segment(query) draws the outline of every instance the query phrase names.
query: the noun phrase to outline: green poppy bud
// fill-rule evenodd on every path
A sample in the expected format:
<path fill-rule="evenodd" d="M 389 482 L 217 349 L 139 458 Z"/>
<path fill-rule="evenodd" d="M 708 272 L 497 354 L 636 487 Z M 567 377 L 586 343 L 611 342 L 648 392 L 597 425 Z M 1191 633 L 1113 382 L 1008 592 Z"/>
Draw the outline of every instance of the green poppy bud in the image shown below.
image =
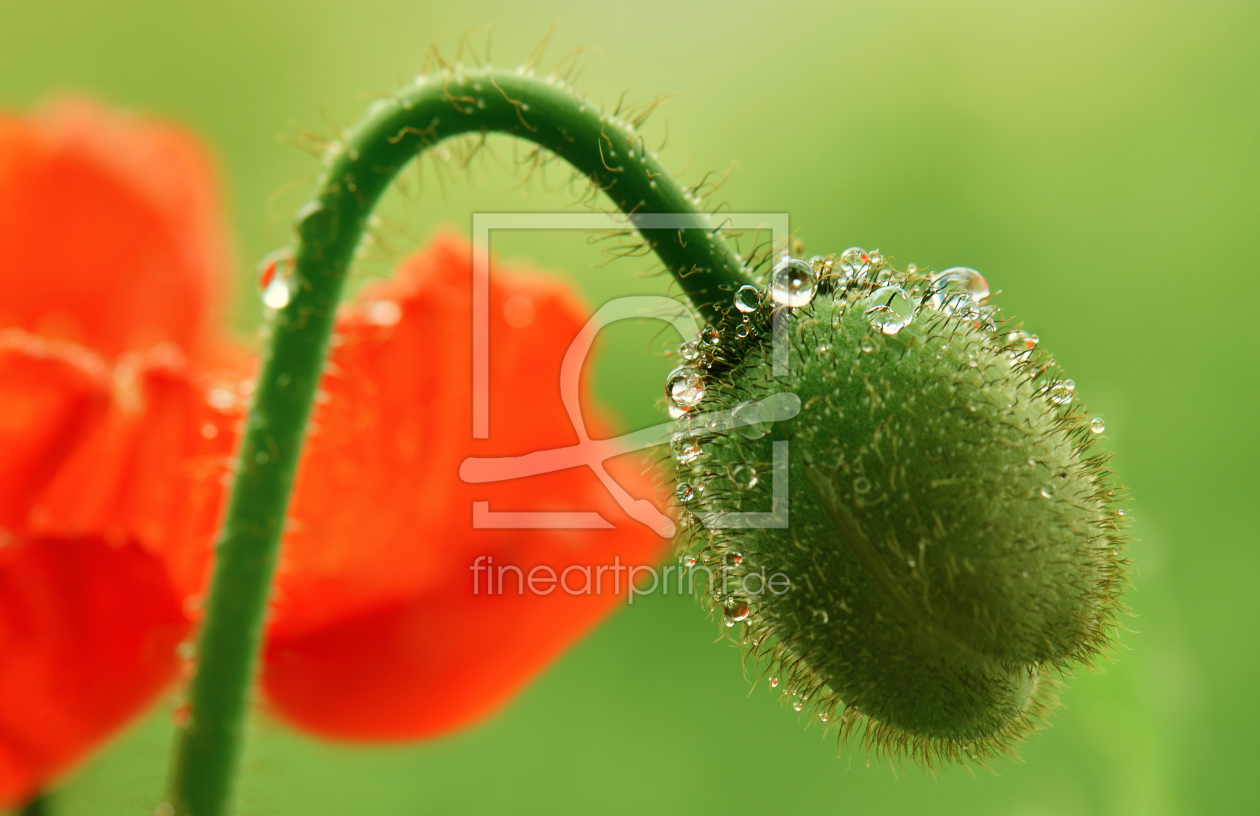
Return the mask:
<path fill-rule="evenodd" d="M 670 382 L 693 387 L 670 395 L 680 422 L 674 440 L 680 509 L 690 551 L 715 572 L 706 595 L 796 710 L 808 710 L 874 750 L 931 764 L 939 759 L 984 761 L 1032 733 L 1056 700 L 1057 675 L 1107 649 L 1124 585 L 1123 513 L 1093 426 L 1074 399 L 1074 387 L 1036 347 L 1036 338 L 998 320 L 979 272 L 958 268 L 933 276 L 887 268 L 880 255 L 851 249 L 838 258 L 786 259 L 773 268 L 768 286 L 735 291 L 732 312 L 718 334 L 683 345 L 691 360 Z"/>

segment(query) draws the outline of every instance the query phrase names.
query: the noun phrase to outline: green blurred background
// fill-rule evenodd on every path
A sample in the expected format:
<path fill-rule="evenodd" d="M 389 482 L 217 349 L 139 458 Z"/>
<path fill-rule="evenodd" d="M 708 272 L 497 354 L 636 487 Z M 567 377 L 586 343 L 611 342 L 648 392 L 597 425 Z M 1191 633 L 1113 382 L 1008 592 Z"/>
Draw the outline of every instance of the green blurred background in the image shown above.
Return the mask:
<path fill-rule="evenodd" d="M 1257 497 L 1257 231 L 1260 191 L 1260 4 L 1167 2 L 760 3 L 558 3 L 541 9 L 521 2 L 353 2 L 0 1 L 0 106 L 22 110 L 59 91 L 86 92 L 115 105 L 181 120 L 200 133 L 218 156 L 238 252 L 238 330 L 256 321 L 252 260 L 287 240 L 288 216 L 301 201 L 318 162 L 275 138 L 299 125 L 321 133 L 354 120 L 374 93 L 388 92 L 420 69 L 424 51 L 443 34 L 450 54 L 462 33 L 492 23 L 492 62 L 515 66 L 559 18 L 545 67 L 576 47 L 592 47 L 579 88 L 598 101 L 679 93 L 647 129 L 659 136 L 667 119 L 674 167 L 694 156 L 687 179 L 739 162 L 722 195 L 738 211 L 788 211 L 810 254 L 863 245 L 923 266 L 973 265 L 987 275 L 1007 313 L 1021 316 L 1078 382 L 1078 395 L 1105 420 L 1121 479 L 1133 490 L 1135 615 L 1114 665 L 1074 680 L 1052 728 L 992 775 L 866 767 L 861 757 L 836 759 L 834 741 L 802 726 L 763 686 L 750 693 L 735 649 L 714 642 L 716 629 L 691 599 L 654 596 L 616 614 L 489 723 L 439 742 L 380 750 L 317 744 L 263 719 L 249 748 L 243 814 L 319 814 L 741 812 L 999 814 L 1260 813 Z M 444 222 L 467 231 L 473 210 L 553 211 L 571 204 L 567 191 L 514 190 L 515 178 L 493 162 L 443 193 L 431 173 L 421 196 L 388 204 L 407 230 L 393 230 L 363 274 L 380 274 Z M 167 705 L 65 782 L 56 814 L 143 814 L 158 800 L 170 729 Z M 665 291 L 663 279 L 642 279 L 646 261 L 621 261 L 594 271 L 602 256 L 578 234 L 501 234 L 495 249 L 565 273 L 596 303 L 614 295 Z M 596 376 L 599 392 L 636 428 L 660 420 L 654 403 L 667 363 L 647 349 L 650 329 L 621 326 L 610 333 Z"/>

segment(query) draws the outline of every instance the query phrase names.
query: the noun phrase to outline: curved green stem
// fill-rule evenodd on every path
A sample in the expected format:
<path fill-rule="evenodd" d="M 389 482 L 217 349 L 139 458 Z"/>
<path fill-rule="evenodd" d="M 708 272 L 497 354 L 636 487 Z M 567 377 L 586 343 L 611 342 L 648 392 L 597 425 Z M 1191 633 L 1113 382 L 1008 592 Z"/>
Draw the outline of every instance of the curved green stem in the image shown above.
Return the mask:
<path fill-rule="evenodd" d="M 418 82 L 373 105 L 362 121 L 330 150 L 313 199 L 299 211 L 291 301 L 275 318 L 239 456 L 225 523 L 217 541 L 215 568 L 198 645 L 199 668 L 190 688 L 191 716 L 178 736 L 170 789 L 171 805 L 179 816 L 221 816 L 228 814 L 245 730 L 247 701 L 256 666 L 268 596 L 289 497 L 344 280 L 370 213 L 392 179 L 411 159 L 444 139 L 470 133 L 504 132 L 533 142 L 570 162 L 626 213 L 697 213 L 692 201 L 632 131 L 560 85 L 516 73 L 482 69 L 441 74 Z M 740 262 L 710 227 L 650 232 L 647 241 L 709 321 L 723 320 L 734 289 L 747 282 Z"/>

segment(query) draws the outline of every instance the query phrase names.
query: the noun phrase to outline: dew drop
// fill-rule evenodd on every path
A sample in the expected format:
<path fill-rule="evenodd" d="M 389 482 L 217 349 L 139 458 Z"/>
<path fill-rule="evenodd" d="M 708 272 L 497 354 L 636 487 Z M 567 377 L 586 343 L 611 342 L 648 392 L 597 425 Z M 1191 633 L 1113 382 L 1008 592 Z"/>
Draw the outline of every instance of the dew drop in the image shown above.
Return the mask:
<path fill-rule="evenodd" d="M 875 347 L 872 341 L 868 338 L 863 337 L 859 344 L 860 350 L 864 353 L 872 353 Z"/>
<path fill-rule="evenodd" d="M 1068 380 L 1053 383 L 1050 387 L 1047 393 L 1049 400 L 1057 405 L 1066 405 L 1071 403 L 1074 398 L 1075 384 L 1073 380 Z"/>
<path fill-rule="evenodd" d="M 799 698 L 793 702 L 792 706 L 795 711 L 800 712 L 803 708 L 803 703 Z"/>
<path fill-rule="evenodd" d="M 741 338 L 745 338 L 749 336 L 750 332 L 750 327 L 746 324 L 742 324 L 736 328 L 736 333 L 737 337 Z"/>
<path fill-rule="evenodd" d="M 696 556 L 689 554 L 684 556 L 682 560 L 683 565 L 689 568 L 694 567 L 697 561 Z"/>
<path fill-rule="evenodd" d="M 744 463 L 731 464 L 728 468 L 728 474 L 733 484 L 739 489 L 744 490 L 748 490 L 754 487 L 758 482 L 758 475 L 756 469 L 749 465 Z"/>
<path fill-rule="evenodd" d="M 272 309 L 283 309 L 291 300 L 291 283 L 294 260 L 292 250 L 288 248 L 282 248 L 267 254 L 260 262 L 258 268 L 258 279 L 264 305 Z"/>
<path fill-rule="evenodd" d="M 779 684 L 779 678 L 775 677 L 771 677 L 769 680 L 769 684 L 770 688 L 777 688 Z"/>
<path fill-rule="evenodd" d="M 732 625 L 736 622 L 744 621 L 749 617 L 750 611 L 749 604 L 745 600 L 738 598 L 728 598 L 725 602 L 723 608 L 723 614 L 728 626 Z"/>
<path fill-rule="evenodd" d="M 700 458 L 704 453 L 699 438 L 685 433 L 675 433 L 671 439 L 671 451 L 673 458 L 681 464 L 688 464 Z"/>
<path fill-rule="evenodd" d="M 771 274 L 770 293 L 773 300 L 780 305 L 796 308 L 806 306 L 812 301 L 816 288 L 816 279 L 811 265 L 802 259 L 786 258 L 775 266 Z"/>
<path fill-rule="evenodd" d="M 973 269 L 962 267 L 953 267 L 933 276 L 930 285 L 931 294 L 929 302 L 934 309 L 950 314 L 960 308 L 966 308 L 975 303 L 981 303 L 989 297 L 990 291 L 986 280 L 980 273 Z"/>
<path fill-rule="evenodd" d="M 1036 348 L 1039 338 L 1035 335 L 1031 335 L 1026 333 L 1021 330 L 1010 331 L 1006 336 L 1006 340 L 1012 351 L 1016 354 L 1021 354 L 1031 351 Z"/>
<path fill-rule="evenodd" d="M 876 290 L 867 300 L 866 316 L 871 325 L 888 335 L 894 335 L 898 333 L 914 319 L 913 305 L 901 286 L 889 285 Z"/>
<path fill-rule="evenodd" d="M 696 493 L 695 489 L 688 483 L 683 482 L 678 484 L 676 488 L 676 494 L 678 501 L 684 503 L 692 501 L 695 497 Z"/>
<path fill-rule="evenodd" d="M 743 557 L 741 553 L 736 553 L 732 555 L 732 560 L 735 565 L 742 565 Z"/>
<path fill-rule="evenodd" d="M 863 249 L 859 247 L 852 247 L 842 252 L 839 258 L 839 267 L 847 278 L 855 280 L 862 278 L 871 266 L 871 259 L 869 254 Z"/>
<path fill-rule="evenodd" d="M 683 366 L 673 370 L 669 375 L 666 381 L 665 390 L 666 395 L 672 404 L 685 411 L 698 405 L 704 399 L 705 391 L 702 375 L 695 369 L 687 366 Z"/>
<path fill-rule="evenodd" d="M 1039 492 L 1042 497 L 1046 499 L 1049 499 L 1053 497 L 1057 491 L 1057 486 L 1051 481 L 1046 483 L 1040 488 Z"/>
<path fill-rule="evenodd" d="M 699 349 L 710 349 L 720 344 L 721 335 L 716 328 L 708 327 L 701 331 L 697 337 Z"/>
<path fill-rule="evenodd" d="M 731 413 L 731 417 L 735 424 L 734 430 L 741 436 L 751 441 L 763 437 L 770 431 L 772 423 L 765 420 L 764 414 L 759 404 L 754 402 L 744 402 L 737 406 Z"/>
<path fill-rule="evenodd" d="M 869 479 L 864 476 L 860 476 L 853 480 L 854 492 L 860 494 L 865 494 L 871 490 L 872 485 Z"/>
<path fill-rule="evenodd" d="M 1094 417 L 1090 423 L 1090 430 L 1096 434 L 1100 434 L 1104 432 L 1106 428 L 1105 421 L 1100 417 Z"/>
<path fill-rule="evenodd" d="M 758 289 L 754 286 L 746 284 L 737 289 L 734 295 L 734 303 L 735 307 L 739 312 L 747 314 L 756 310 L 760 306 L 761 295 Z"/>
<path fill-rule="evenodd" d="M 828 714 L 825 712 L 819 712 L 819 717 L 820 721 L 824 723 L 828 721 Z"/>

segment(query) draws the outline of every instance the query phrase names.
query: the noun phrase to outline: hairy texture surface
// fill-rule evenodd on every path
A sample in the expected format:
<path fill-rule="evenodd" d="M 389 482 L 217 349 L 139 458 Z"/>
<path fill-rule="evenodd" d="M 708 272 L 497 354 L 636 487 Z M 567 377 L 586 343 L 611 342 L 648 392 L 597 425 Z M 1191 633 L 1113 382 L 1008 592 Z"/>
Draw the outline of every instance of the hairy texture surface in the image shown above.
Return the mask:
<path fill-rule="evenodd" d="M 758 663 L 799 710 L 807 709 L 876 752 L 932 765 L 939 760 L 986 760 L 1031 734 L 1056 701 L 1058 674 L 1105 651 L 1121 605 L 1124 533 L 1118 495 L 1086 417 L 1073 400 L 1074 385 L 1033 349 L 1036 339 L 995 321 L 995 311 L 945 275 L 931 278 L 844 256 L 812 262 L 818 290 L 808 305 L 789 310 L 764 290 L 743 331 L 724 331 L 696 363 L 704 372 L 704 400 L 680 421 L 675 443 L 680 498 L 692 553 L 716 573 L 707 593 Z M 725 430 L 701 418 L 715 411 L 749 412 L 748 404 L 782 392 L 797 395 L 801 409 L 792 419 Z M 786 528 L 726 529 L 733 513 L 770 512 L 775 479 L 789 480 Z M 771 362 L 773 312 L 788 326 L 789 374 L 776 377 Z M 790 443 L 787 470 L 772 468 L 775 441 Z M 791 589 L 777 594 L 763 585 L 776 572 L 788 576 Z"/>

